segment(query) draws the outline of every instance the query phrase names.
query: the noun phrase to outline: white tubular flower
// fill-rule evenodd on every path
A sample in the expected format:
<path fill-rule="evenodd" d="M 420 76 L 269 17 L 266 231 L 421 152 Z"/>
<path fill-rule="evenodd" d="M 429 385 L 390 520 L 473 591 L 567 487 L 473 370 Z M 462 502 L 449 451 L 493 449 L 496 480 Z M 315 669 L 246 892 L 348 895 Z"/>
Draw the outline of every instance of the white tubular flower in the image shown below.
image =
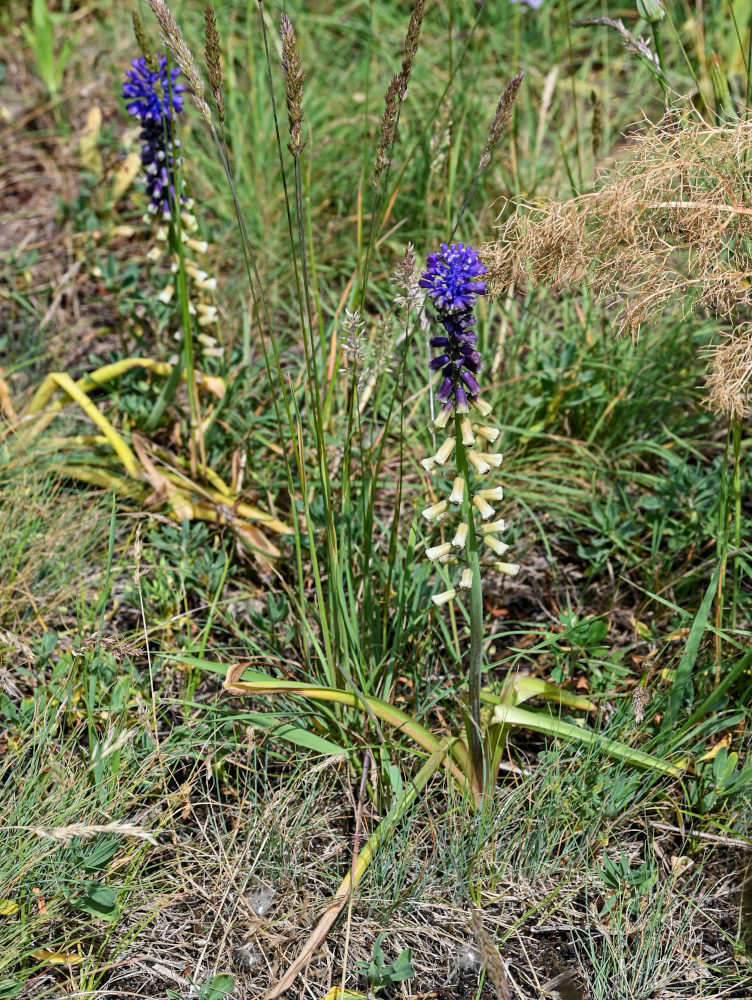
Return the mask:
<path fill-rule="evenodd" d="M 433 425 L 435 429 L 440 430 L 445 429 L 451 416 L 453 411 L 453 407 L 451 403 L 447 403 L 442 409 L 434 420 Z"/>
<path fill-rule="evenodd" d="M 506 530 L 507 525 L 503 518 L 481 526 L 481 531 L 483 535 L 493 534 L 502 532 Z"/>
<path fill-rule="evenodd" d="M 438 559 L 442 556 L 449 555 L 452 551 L 452 545 L 449 541 L 426 549 L 425 555 L 430 560 L 434 560 Z"/>
<path fill-rule="evenodd" d="M 455 437 L 448 437 L 440 447 L 434 457 L 434 461 L 437 465 L 441 465 L 443 466 L 451 455 L 456 443 Z"/>
<path fill-rule="evenodd" d="M 478 490 L 475 495 L 489 501 L 501 501 L 504 495 L 502 486 L 497 486 L 497 487 Z"/>
<path fill-rule="evenodd" d="M 463 522 L 458 525 L 457 530 L 451 544 L 456 548 L 464 548 L 465 546 L 469 528 L 467 524 Z"/>
<path fill-rule="evenodd" d="M 492 535 L 488 535 L 483 538 L 486 544 L 497 556 L 504 556 L 509 549 L 509 545 L 501 541 Z"/>
<path fill-rule="evenodd" d="M 476 424 L 472 425 L 474 431 L 478 436 L 492 444 L 496 441 L 501 431 L 497 428 L 486 425 Z"/>
<path fill-rule="evenodd" d="M 191 238 L 189 238 L 184 240 L 187 246 L 196 253 L 205 254 L 207 253 L 209 244 L 204 240 L 198 240 Z"/>
<path fill-rule="evenodd" d="M 484 456 L 474 449 L 470 448 L 466 450 L 467 459 L 479 475 L 484 475 L 488 473 L 491 467 L 485 460 Z"/>
<path fill-rule="evenodd" d="M 432 602 L 438 607 L 448 603 L 456 597 L 456 589 L 450 589 L 439 594 L 432 596 Z"/>
<path fill-rule="evenodd" d="M 156 229 L 155 235 L 155 239 L 159 241 L 166 242 L 168 238 L 168 228 L 165 226 L 161 226 Z"/>
<path fill-rule="evenodd" d="M 462 504 L 464 496 L 465 481 L 463 477 L 456 477 L 453 486 L 449 499 L 449 503 L 454 504 Z"/>
<path fill-rule="evenodd" d="M 438 516 L 446 512 L 449 507 L 449 500 L 443 500 L 426 508 L 422 512 L 422 516 L 429 521 L 435 520 Z"/>
<path fill-rule="evenodd" d="M 479 512 L 483 520 L 486 520 L 493 516 L 495 512 L 494 508 L 489 505 L 486 501 L 485 498 L 478 494 L 476 494 L 472 499 L 473 504 Z"/>
<path fill-rule="evenodd" d="M 494 468 L 499 468 L 503 461 L 503 455 L 500 453 L 485 453 L 483 456 L 488 464 Z"/>
<path fill-rule="evenodd" d="M 466 590 L 472 588 L 473 576 L 473 572 L 471 568 L 465 568 L 461 575 L 458 584 L 458 588 Z"/>
<path fill-rule="evenodd" d="M 433 457 L 423 459 L 420 463 L 424 470 L 428 473 L 432 472 L 436 466 L 436 462 L 435 462 Z"/>
<path fill-rule="evenodd" d="M 170 302 L 173 297 L 175 290 L 174 284 L 167 284 L 157 297 L 159 301 L 166 304 Z"/>
<path fill-rule="evenodd" d="M 456 556 L 452 554 L 447 554 L 439 557 L 438 562 L 442 564 L 446 564 L 455 563 L 458 561 Z"/>
<path fill-rule="evenodd" d="M 185 270 L 188 275 L 195 280 L 200 281 L 206 280 L 208 274 L 193 263 L 186 263 Z"/>
<path fill-rule="evenodd" d="M 463 417 L 460 421 L 460 426 L 462 437 L 462 441 L 465 446 L 469 446 L 473 445 L 475 441 L 472 429 L 471 423 L 468 417 Z"/>
<path fill-rule="evenodd" d="M 212 277 L 201 281 L 197 281 L 196 284 L 197 287 L 202 290 L 214 292 L 217 288 L 217 281 L 216 277 Z"/>
<path fill-rule="evenodd" d="M 197 218 L 189 212 L 183 211 L 181 214 L 181 221 L 186 230 L 190 233 L 194 233 L 198 228 Z"/>
<path fill-rule="evenodd" d="M 483 418 L 489 416 L 492 412 L 492 408 L 486 401 L 479 398 L 471 396 L 469 399 L 470 404 L 478 411 Z"/>
<path fill-rule="evenodd" d="M 520 564 L 514 563 L 494 562 L 491 567 L 498 572 L 508 576 L 514 576 L 518 575 L 520 568 Z"/>
<path fill-rule="evenodd" d="M 146 255 L 147 259 L 152 262 L 156 262 L 161 258 L 163 253 L 163 249 L 157 246 L 155 246 L 148 251 Z"/>

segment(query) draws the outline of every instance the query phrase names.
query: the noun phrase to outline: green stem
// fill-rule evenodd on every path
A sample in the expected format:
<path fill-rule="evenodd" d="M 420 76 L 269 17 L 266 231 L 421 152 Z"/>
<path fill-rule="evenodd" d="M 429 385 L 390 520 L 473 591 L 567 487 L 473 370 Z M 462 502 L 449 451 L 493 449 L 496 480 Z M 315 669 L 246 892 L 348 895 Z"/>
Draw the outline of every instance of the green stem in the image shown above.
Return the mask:
<path fill-rule="evenodd" d="M 668 86 L 666 82 L 667 76 L 665 68 L 663 50 L 659 24 L 653 23 L 651 27 L 658 63 L 661 73 L 659 80 L 664 96 L 664 100 L 668 105 Z"/>
<path fill-rule="evenodd" d="M 465 480 L 462 508 L 462 516 L 468 527 L 466 546 L 467 561 L 473 576 L 470 594 L 470 645 L 468 665 L 468 683 L 470 726 L 470 743 L 477 782 L 483 787 L 484 762 L 480 715 L 483 647 L 483 605 L 482 584 L 478 553 L 478 543 L 474 522 L 470 477 L 466 449 L 462 439 L 459 414 L 455 414 L 455 426 L 458 474 Z"/>

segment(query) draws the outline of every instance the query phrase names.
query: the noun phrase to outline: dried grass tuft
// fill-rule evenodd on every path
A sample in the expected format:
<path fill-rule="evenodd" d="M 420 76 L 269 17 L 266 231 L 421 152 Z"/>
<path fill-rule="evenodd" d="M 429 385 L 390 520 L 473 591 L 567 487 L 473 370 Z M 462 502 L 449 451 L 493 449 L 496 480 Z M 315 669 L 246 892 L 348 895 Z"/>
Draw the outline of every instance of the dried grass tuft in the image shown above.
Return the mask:
<path fill-rule="evenodd" d="M 76 838 L 83 840 L 102 834 L 112 834 L 146 840 L 156 846 L 157 842 L 152 833 L 140 826 L 124 822 L 112 822 L 105 824 L 85 824 L 81 823 L 55 827 L 49 827 L 29 826 L 16 828 L 32 833 L 41 838 L 54 840 L 66 845 Z"/>
<path fill-rule="evenodd" d="M 752 196 L 750 181 L 752 124 L 736 123 L 713 127 L 672 111 L 631 143 L 627 157 L 603 173 L 597 191 L 562 202 L 553 202 L 518 213 L 503 226 L 499 240 L 483 247 L 492 293 L 504 293 L 510 284 L 549 283 L 558 288 L 588 278 L 596 296 L 613 308 L 616 332 L 637 336 L 641 327 L 680 304 L 685 317 L 708 310 L 729 326 L 724 340 L 709 351 L 708 404 L 719 413 L 742 415 L 749 410 L 752 367 L 752 241 L 749 237 Z"/>

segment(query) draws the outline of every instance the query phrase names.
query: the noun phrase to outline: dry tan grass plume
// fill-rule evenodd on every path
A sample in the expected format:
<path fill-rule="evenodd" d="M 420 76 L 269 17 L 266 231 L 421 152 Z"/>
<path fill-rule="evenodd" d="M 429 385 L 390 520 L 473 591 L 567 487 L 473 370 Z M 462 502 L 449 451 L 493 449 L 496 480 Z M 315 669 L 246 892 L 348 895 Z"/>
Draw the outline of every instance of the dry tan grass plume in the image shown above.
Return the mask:
<path fill-rule="evenodd" d="M 504 294 L 510 284 L 548 283 L 557 288 L 587 279 L 599 300 L 614 307 L 613 323 L 617 332 L 636 336 L 643 325 L 656 320 L 667 310 L 680 310 L 691 325 L 693 316 L 713 314 L 723 323 L 719 341 L 709 352 L 707 382 L 710 406 L 721 412 L 740 415 L 748 411 L 752 354 L 752 317 L 750 310 L 752 278 L 752 200 L 749 181 L 752 164 L 752 123 L 729 123 L 714 128 L 688 114 L 674 112 L 630 142 L 627 156 L 601 174 L 595 191 L 566 201 L 523 207 L 503 226 L 498 242 L 485 245 L 481 254 L 488 267 L 492 294 Z"/>

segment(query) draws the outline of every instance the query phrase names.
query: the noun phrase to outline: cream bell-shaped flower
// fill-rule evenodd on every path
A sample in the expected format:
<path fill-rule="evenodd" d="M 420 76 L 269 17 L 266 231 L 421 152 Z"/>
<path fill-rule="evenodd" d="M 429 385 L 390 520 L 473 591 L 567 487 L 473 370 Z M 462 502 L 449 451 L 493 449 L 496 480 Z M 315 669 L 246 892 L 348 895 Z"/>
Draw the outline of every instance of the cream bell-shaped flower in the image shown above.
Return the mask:
<path fill-rule="evenodd" d="M 452 490 L 449 497 L 449 503 L 454 504 L 462 504 L 464 496 L 465 481 L 463 477 L 456 477 L 454 481 Z"/>
<path fill-rule="evenodd" d="M 486 535 L 484 538 L 485 543 L 497 556 L 504 556 L 509 549 L 509 545 L 502 542 L 493 535 Z"/>
<path fill-rule="evenodd" d="M 426 549 L 425 555 L 430 560 L 434 560 L 438 559 L 442 556 L 449 555 L 452 551 L 452 545 L 449 541 Z"/>
<path fill-rule="evenodd" d="M 468 417 L 463 417 L 460 421 L 460 428 L 462 437 L 462 441 L 465 446 L 471 446 L 474 444 L 475 440 L 470 420 Z"/>
<path fill-rule="evenodd" d="M 473 504 L 479 512 L 483 520 L 487 520 L 494 515 L 495 511 L 487 502 L 484 497 L 478 494 L 473 496 L 472 502 Z"/>
<path fill-rule="evenodd" d="M 438 465 L 444 465 L 451 455 L 456 443 L 455 437 L 448 437 L 440 447 L 434 456 L 434 462 Z"/>
<path fill-rule="evenodd" d="M 433 425 L 435 429 L 440 430 L 445 429 L 453 412 L 453 405 L 448 402 L 442 409 L 434 420 Z"/>
<path fill-rule="evenodd" d="M 492 444 L 498 439 L 500 432 L 498 428 L 486 425 L 477 424 L 473 424 L 472 428 L 476 435 Z"/>
<path fill-rule="evenodd" d="M 503 461 L 503 455 L 500 453 L 485 453 L 483 457 L 490 466 L 494 468 L 499 468 Z"/>
<path fill-rule="evenodd" d="M 494 562 L 491 567 L 496 571 L 505 575 L 514 577 L 518 575 L 521 566 L 517 563 Z"/>
<path fill-rule="evenodd" d="M 422 512 L 422 516 L 428 521 L 433 521 L 448 510 L 449 506 L 449 500 L 442 500 L 426 508 Z"/>
<path fill-rule="evenodd" d="M 500 519 L 481 526 L 481 532 L 484 536 L 486 535 L 498 533 L 505 531 L 507 527 L 507 525 L 504 519 Z"/>
<path fill-rule="evenodd" d="M 484 418 L 488 416 L 492 413 L 492 408 L 484 399 L 474 396 L 469 399 L 470 404 L 480 413 L 480 415 Z"/>
<path fill-rule="evenodd" d="M 458 587 L 461 589 L 467 590 L 472 587 L 473 577 L 473 573 L 472 569 L 468 567 L 463 570 L 458 583 Z"/>
<path fill-rule="evenodd" d="M 491 467 L 485 459 L 485 456 L 482 455 L 473 448 L 468 448 L 466 452 L 468 461 L 473 467 L 477 474 L 484 475 L 488 473 Z"/>
<path fill-rule="evenodd" d="M 497 487 L 482 489 L 478 491 L 475 495 L 489 501 L 499 501 L 503 500 L 504 494 L 502 485 Z"/>
<path fill-rule="evenodd" d="M 468 534 L 469 528 L 465 522 L 458 524 L 456 532 L 451 544 L 456 548 L 464 548 L 465 546 Z"/>
<path fill-rule="evenodd" d="M 450 589 L 436 595 L 433 595 L 431 599 L 435 606 L 439 607 L 448 603 L 454 599 L 457 593 L 455 589 Z"/>

